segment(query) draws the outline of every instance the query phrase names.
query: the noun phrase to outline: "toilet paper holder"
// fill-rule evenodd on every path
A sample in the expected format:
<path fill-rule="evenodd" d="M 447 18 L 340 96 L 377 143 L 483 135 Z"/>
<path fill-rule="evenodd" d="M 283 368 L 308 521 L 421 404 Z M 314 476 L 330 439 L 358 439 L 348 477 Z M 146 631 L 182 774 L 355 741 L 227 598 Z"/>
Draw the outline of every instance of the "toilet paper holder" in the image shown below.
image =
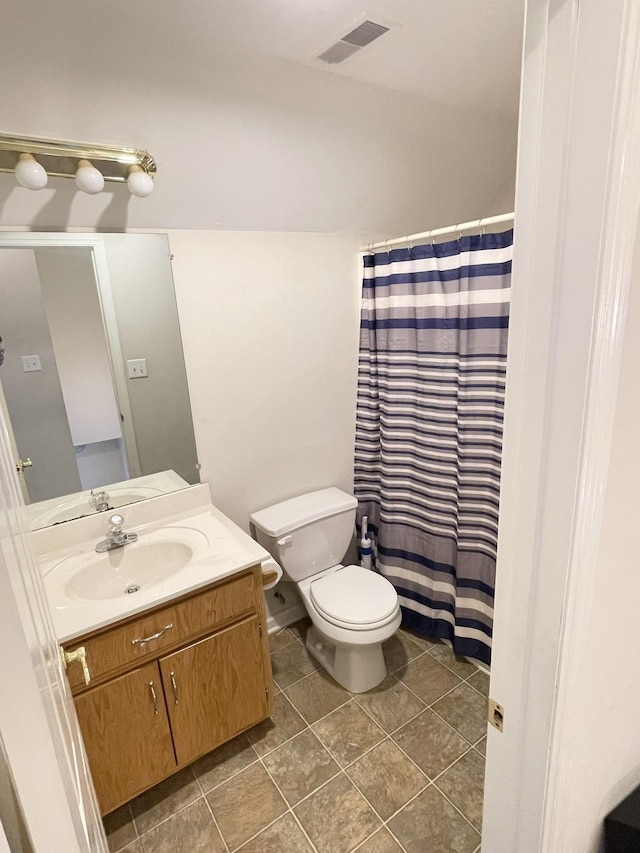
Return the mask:
<path fill-rule="evenodd" d="M 261 563 L 263 590 L 269 590 L 276 586 L 282 577 L 282 569 L 276 561 L 272 559 L 267 559 Z"/>

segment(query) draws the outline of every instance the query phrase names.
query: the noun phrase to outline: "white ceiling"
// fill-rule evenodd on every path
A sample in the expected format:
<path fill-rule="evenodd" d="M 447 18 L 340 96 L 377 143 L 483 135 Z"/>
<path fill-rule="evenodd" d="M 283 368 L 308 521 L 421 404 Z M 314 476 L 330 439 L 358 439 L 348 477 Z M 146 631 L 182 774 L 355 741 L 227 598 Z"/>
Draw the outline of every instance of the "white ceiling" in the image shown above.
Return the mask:
<path fill-rule="evenodd" d="M 329 75 L 337 74 L 377 86 L 419 95 L 457 107 L 515 118 L 517 113 L 524 0 L 135 0 L 64 0 L 60 4 L 24 0 L 5 15 L 4 36 L 0 35 L 4 68 L 14 70 L 31 57 L 74 76 L 107 68 L 144 84 L 145 76 L 170 77 L 176 87 L 213 82 L 217 73 L 234 65 L 258 69 L 263 61 L 277 59 L 321 68 Z M 328 66 L 314 58 L 367 17 L 392 27 L 389 33 L 338 66 Z"/>
<path fill-rule="evenodd" d="M 0 29 L 0 65 L 2 73 L 0 132 L 147 148 L 159 166 L 152 199 L 135 199 L 113 183 L 96 197 L 77 192 L 72 181 L 54 181 L 38 194 L 18 187 L 13 175 L 0 175 L 0 225 L 37 227 L 158 228 L 218 228 L 307 231 L 355 231 L 372 236 L 406 233 L 503 212 L 513 208 L 523 0 L 57 0 L 8 0 Z M 389 32 L 340 66 L 328 66 L 315 58 L 367 17 L 392 26 Z"/>

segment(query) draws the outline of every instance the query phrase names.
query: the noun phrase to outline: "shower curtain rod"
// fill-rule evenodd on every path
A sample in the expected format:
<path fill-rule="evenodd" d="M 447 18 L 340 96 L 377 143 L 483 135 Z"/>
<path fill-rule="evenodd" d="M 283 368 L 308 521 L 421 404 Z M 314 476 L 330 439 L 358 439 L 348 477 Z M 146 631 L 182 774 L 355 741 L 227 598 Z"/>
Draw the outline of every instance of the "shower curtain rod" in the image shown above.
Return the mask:
<path fill-rule="evenodd" d="M 364 252 L 369 252 L 375 249 L 381 248 L 385 248 L 409 242 L 413 242 L 424 239 L 431 240 L 435 237 L 456 233 L 475 228 L 497 224 L 514 220 L 514 212 L 488 217 L 442 228 L 435 229 L 410 235 L 369 244 L 360 249 Z"/>

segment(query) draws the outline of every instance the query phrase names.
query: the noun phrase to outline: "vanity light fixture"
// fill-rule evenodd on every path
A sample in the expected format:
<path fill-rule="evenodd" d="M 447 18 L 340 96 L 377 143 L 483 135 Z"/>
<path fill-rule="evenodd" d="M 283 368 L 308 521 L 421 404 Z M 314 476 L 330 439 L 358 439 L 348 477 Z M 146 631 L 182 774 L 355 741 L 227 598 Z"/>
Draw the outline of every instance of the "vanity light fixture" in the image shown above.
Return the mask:
<path fill-rule="evenodd" d="M 25 153 L 21 153 L 18 158 L 18 161 L 15 167 L 15 175 L 18 182 L 21 186 L 31 190 L 38 190 L 44 188 L 47 184 L 48 180 L 48 176 L 45 170 L 35 159 L 31 154 Z"/>
<path fill-rule="evenodd" d="M 84 192 L 91 194 L 98 194 L 104 189 L 104 178 L 101 172 L 92 165 L 91 162 L 85 159 L 78 160 L 78 167 L 75 174 L 75 181 L 78 188 Z"/>
<path fill-rule="evenodd" d="M 126 183 L 132 195 L 148 197 L 153 189 L 153 178 L 156 173 L 156 162 L 146 150 L 57 140 L 0 134 L 0 172 L 14 172 L 20 186 L 35 190 L 44 188 L 47 184 L 48 177 L 63 177 L 75 179 L 78 188 L 87 193 L 96 194 L 102 191 L 105 181 Z"/>
<path fill-rule="evenodd" d="M 128 171 L 127 184 L 131 194 L 140 197 L 148 197 L 152 192 L 154 187 L 152 177 L 147 173 L 138 165 L 131 165 Z"/>

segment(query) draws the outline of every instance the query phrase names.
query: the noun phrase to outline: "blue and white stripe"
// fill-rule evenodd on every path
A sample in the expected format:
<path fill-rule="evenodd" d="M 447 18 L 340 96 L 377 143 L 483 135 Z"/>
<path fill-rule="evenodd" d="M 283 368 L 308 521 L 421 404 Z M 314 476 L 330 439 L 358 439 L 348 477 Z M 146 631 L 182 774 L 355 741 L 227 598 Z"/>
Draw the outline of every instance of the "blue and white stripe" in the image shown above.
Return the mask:
<path fill-rule="evenodd" d="M 511 271 L 512 231 L 365 256 L 364 263 L 355 458 L 355 489 L 359 502 L 359 516 L 369 516 L 377 567 L 398 589 L 405 622 L 426 634 L 452 639 L 456 651 L 489 662 L 491 641 Z"/>

